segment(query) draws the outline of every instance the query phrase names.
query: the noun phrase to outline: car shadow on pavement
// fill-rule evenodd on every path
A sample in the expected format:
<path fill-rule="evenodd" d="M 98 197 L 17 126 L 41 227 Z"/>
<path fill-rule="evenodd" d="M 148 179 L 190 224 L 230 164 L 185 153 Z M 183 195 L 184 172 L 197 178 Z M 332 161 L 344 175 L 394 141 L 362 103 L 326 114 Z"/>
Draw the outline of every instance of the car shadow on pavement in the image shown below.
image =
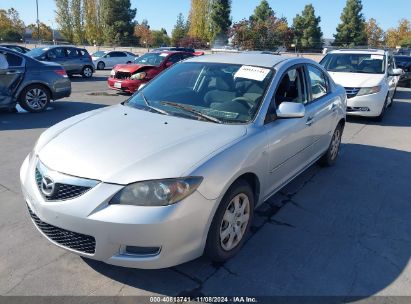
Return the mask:
<path fill-rule="evenodd" d="M 107 81 L 108 77 L 109 76 L 93 76 L 90 78 L 85 78 L 81 76 L 77 75 L 74 75 L 70 77 L 70 81 L 73 82 L 93 82 L 97 81 L 99 82 L 103 81 Z"/>
<path fill-rule="evenodd" d="M 56 101 L 58 102 L 53 102 L 47 110 L 41 113 L 14 113 L 0 112 L 0 131 L 5 130 L 21 130 L 28 129 L 47 128 L 63 120 L 78 114 L 107 106 L 102 104 L 89 103 L 85 102 Z"/>
<path fill-rule="evenodd" d="M 358 117 L 352 116 L 347 116 L 347 121 L 351 123 L 355 123 L 371 125 L 391 126 L 404 127 L 411 127 L 411 90 L 407 89 L 399 88 L 396 93 L 394 100 L 394 102 L 390 108 L 388 108 L 382 121 L 380 122 L 373 121 L 371 118 Z"/>
<path fill-rule="evenodd" d="M 378 294 L 411 295 L 410 281 L 411 231 L 411 186 L 410 181 L 411 153 L 393 149 L 355 144 L 343 144 L 338 162 L 331 168 L 324 168 L 314 165 L 257 209 L 250 237 L 242 250 L 231 260 L 223 264 L 214 264 L 204 257 L 172 268 L 160 270 L 143 270 L 122 268 L 87 259 L 83 260 L 94 270 L 122 285 L 119 294 L 133 295 L 136 287 L 154 293 L 175 296 L 221 295 L 242 296 L 337 296 L 348 302 Z M 105 294 L 105 290 L 99 290 L 96 294 Z"/>

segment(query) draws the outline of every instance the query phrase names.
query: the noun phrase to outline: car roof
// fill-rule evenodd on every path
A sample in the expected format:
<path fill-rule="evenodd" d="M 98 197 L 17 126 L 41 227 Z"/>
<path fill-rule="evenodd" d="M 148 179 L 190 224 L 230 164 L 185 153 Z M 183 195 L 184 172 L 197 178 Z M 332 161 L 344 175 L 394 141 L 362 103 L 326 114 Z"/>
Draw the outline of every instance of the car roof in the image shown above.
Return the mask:
<path fill-rule="evenodd" d="M 290 59 L 291 58 L 264 52 L 242 52 L 238 53 L 223 53 L 210 55 L 198 56 L 190 58 L 185 62 L 200 62 L 221 63 L 246 65 L 250 65 L 270 68 L 273 67 L 279 63 Z"/>
<path fill-rule="evenodd" d="M 333 50 L 328 53 L 331 54 L 341 54 L 345 53 L 352 54 L 376 54 L 383 55 L 388 52 L 386 50 L 378 49 L 341 49 L 337 50 Z"/>

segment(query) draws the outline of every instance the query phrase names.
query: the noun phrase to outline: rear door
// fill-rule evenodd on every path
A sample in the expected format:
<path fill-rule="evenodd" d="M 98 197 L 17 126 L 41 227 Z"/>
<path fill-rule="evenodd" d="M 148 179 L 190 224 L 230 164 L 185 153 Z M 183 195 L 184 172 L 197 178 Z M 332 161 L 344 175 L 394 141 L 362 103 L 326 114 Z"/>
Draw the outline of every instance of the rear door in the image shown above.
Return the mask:
<path fill-rule="evenodd" d="M 68 72 L 69 72 L 70 66 L 67 59 L 67 55 L 65 49 L 66 48 L 60 47 L 55 47 L 57 48 L 53 48 L 47 51 L 46 55 L 46 59 L 49 61 L 53 62 L 58 63 L 63 66 L 64 69 Z"/>
<path fill-rule="evenodd" d="M 0 66 L 0 108 L 6 108 L 10 106 L 13 102 L 13 98 L 16 91 L 17 91 L 18 87 L 24 76 L 25 68 L 25 61 L 23 57 L 7 51 L 0 51 L 1 61 L 5 60 L 8 63 Z"/>
<path fill-rule="evenodd" d="M 112 67 L 118 64 L 125 64 L 130 60 L 126 54 L 127 53 L 116 51 L 110 53 L 111 64 L 110 67 Z"/>
<path fill-rule="evenodd" d="M 80 54 L 77 48 L 68 47 L 64 49 L 67 55 L 66 71 L 70 73 L 81 73 L 83 66 Z"/>

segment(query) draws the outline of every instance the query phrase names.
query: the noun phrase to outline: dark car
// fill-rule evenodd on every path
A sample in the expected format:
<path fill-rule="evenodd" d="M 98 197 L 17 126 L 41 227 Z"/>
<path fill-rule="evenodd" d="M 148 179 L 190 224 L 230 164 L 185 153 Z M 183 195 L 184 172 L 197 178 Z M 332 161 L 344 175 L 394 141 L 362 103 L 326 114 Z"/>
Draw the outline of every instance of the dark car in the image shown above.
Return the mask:
<path fill-rule="evenodd" d="M 28 49 L 28 48 L 17 45 L 9 44 L 0 44 L 0 47 L 3 47 L 11 49 L 20 53 L 26 53 L 30 51 L 30 49 Z"/>
<path fill-rule="evenodd" d="M 401 68 L 404 72 L 400 79 L 400 83 L 409 87 L 411 87 L 411 56 L 400 56 L 396 55 L 398 56 L 394 56 L 397 68 Z"/>
<path fill-rule="evenodd" d="M 0 109 L 14 109 L 17 103 L 24 109 L 30 112 L 41 112 L 47 108 L 51 100 L 55 100 L 70 96 L 71 92 L 71 83 L 67 76 L 66 72 L 61 65 L 55 63 L 41 62 L 25 55 L 6 48 L 0 47 L 0 56 L 8 62 L 5 66 L 0 66 Z"/>
<path fill-rule="evenodd" d="M 91 78 L 95 70 L 95 68 L 91 57 L 86 49 L 74 47 L 75 46 L 51 46 L 49 47 L 45 47 L 32 49 L 30 52 L 26 53 L 26 55 L 41 61 L 46 61 L 55 62 L 61 64 L 66 71 L 69 76 L 76 74 L 79 74 L 86 78 Z"/>
<path fill-rule="evenodd" d="M 111 73 L 111 75 L 108 79 L 108 84 L 109 88 L 129 93 L 133 93 L 138 90 L 141 85 L 147 83 L 160 73 L 174 64 L 182 60 L 195 56 L 196 53 L 175 51 L 163 51 L 159 52 L 149 52 L 135 59 L 133 64 L 120 64 L 115 66 Z"/>

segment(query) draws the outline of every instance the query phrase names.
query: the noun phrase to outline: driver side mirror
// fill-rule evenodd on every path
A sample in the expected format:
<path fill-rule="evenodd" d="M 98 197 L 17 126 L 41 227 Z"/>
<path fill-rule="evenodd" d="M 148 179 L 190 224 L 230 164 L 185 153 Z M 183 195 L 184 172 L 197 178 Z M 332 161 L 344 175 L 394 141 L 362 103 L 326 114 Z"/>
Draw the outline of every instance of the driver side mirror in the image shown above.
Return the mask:
<path fill-rule="evenodd" d="M 304 105 L 300 103 L 290 102 L 282 102 L 279 106 L 276 112 L 277 112 L 277 117 L 280 118 L 301 118 L 305 116 L 305 109 Z"/>
<path fill-rule="evenodd" d="M 394 69 L 389 72 L 389 76 L 400 76 L 405 72 L 402 69 L 398 68 L 396 69 Z"/>

